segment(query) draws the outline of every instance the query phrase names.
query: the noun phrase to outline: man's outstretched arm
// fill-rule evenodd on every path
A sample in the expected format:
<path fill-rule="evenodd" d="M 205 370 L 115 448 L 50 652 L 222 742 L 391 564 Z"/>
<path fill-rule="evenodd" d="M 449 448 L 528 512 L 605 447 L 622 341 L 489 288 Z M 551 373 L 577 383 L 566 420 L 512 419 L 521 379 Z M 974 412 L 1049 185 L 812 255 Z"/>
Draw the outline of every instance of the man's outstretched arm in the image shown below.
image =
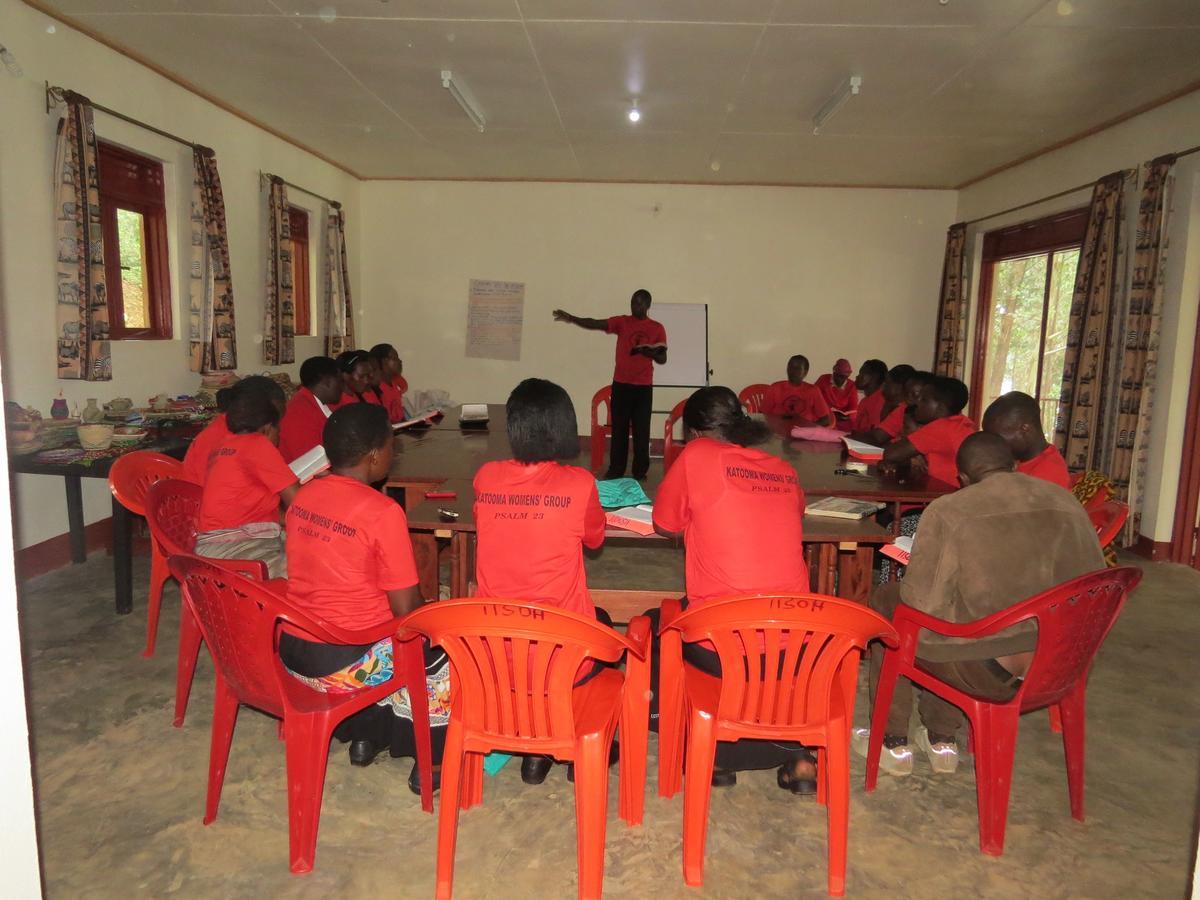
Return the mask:
<path fill-rule="evenodd" d="M 607 331 L 607 320 L 575 316 L 561 309 L 554 309 L 553 316 L 556 321 L 566 322 L 590 330 Z"/>

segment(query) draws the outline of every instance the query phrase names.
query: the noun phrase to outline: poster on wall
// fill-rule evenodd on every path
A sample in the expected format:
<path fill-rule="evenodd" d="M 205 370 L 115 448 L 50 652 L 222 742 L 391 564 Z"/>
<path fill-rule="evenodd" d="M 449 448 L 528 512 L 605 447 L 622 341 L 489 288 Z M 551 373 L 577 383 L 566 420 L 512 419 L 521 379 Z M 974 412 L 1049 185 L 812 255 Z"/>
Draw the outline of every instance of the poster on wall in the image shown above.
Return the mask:
<path fill-rule="evenodd" d="M 525 287 L 524 283 L 472 279 L 469 284 L 466 347 L 466 357 L 515 361 L 520 361 Z"/>

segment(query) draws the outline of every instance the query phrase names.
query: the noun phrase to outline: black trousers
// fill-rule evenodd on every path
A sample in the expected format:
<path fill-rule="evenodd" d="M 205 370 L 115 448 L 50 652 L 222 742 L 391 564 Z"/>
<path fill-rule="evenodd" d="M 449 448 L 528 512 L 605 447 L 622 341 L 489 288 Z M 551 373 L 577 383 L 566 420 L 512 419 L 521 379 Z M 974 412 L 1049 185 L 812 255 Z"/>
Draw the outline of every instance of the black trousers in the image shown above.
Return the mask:
<path fill-rule="evenodd" d="M 650 462 L 649 448 L 652 399 L 652 385 L 634 385 L 614 381 L 612 385 L 612 431 L 608 477 L 612 478 L 624 476 L 627 464 L 628 450 L 628 437 L 632 426 L 634 456 L 632 470 L 633 477 L 642 478 L 647 474 Z"/>

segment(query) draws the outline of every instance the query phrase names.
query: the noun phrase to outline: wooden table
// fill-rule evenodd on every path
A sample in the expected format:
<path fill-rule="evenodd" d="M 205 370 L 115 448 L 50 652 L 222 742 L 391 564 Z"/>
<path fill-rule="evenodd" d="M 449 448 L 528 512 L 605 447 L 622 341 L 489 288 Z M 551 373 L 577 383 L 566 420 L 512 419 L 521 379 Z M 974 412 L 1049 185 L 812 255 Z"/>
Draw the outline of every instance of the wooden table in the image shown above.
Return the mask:
<path fill-rule="evenodd" d="M 488 461 L 511 458 L 503 406 L 489 405 L 490 422 L 487 430 L 461 430 L 458 425 L 458 409 L 452 409 L 434 426 L 397 435 L 395 458 L 386 484 L 389 491 L 402 492 L 425 596 L 438 595 L 438 539 L 449 541 L 450 587 L 453 596 L 467 596 L 473 571 L 474 518 L 472 480 L 478 468 Z M 872 467 L 867 476 L 833 474 L 845 461 L 844 445 L 797 441 L 785 436 L 792 423 L 770 416 L 774 436 L 760 448 L 793 464 L 806 495 L 815 497 L 832 495 L 890 503 L 898 510 L 901 504 L 923 505 L 951 488 L 921 479 L 908 482 L 880 475 Z M 870 520 L 843 520 L 805 515 L 803 526 L 806 556 L 816 591 L 865 601 L 870 590 L 874 548 L 892 542 L 894 533 Z M 643 536 L 621 529 L 608 529 L 605 541 L 659 542 L 666 547 L 671 542 L 657 535 Z M 644 487 L 652 498 L 663 476 L 662 464 L 655 460 Z M 456 491 L 454 500 L 424 500 L 425 491 Z M 458 519 L 446 520 L 439 513 L 440 508 L 459 513 Z M 583 450 L 574 464 L 587 464 Z"/>
<path fill-rule="evenodd" d="M 37 461 L 38 452 L 10 456 L 10 469 L 13 473 L 61 477 L 64 481 L 72 563 L 79 564 L 87 560 L 82 490 L 82 478 L 107 479 L 113 463 L 125 453 L 136 451 L 155 451 L 181 460 L 197 430 L 193 425 L 158 427 L 149 438 L 118 453 L 91 460 L 86 464 L 82 461 L 64 464 Z M 130 512 L 112 497 L 112 530 L 115 610 L 119 615 L 132 612 L 132 545 Z"/>

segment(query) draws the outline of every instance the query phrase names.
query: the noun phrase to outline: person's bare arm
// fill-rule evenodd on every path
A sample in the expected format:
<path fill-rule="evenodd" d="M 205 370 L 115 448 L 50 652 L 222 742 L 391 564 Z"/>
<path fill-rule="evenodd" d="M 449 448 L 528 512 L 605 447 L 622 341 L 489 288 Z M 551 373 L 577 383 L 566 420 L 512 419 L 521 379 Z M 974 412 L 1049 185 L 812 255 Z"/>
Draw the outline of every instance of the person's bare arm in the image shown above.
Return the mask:
<path fill-rule="evenodd" d="M 424 604 L 424 600 L 421 594 L 419 584 L 406 588 L 387 591 L 389 605 L 393 614 L 398 617 L 405 615 Z"/>
<path fill-rule="evenodd" d="M 656 363 L 661 365 L 666 363 L 667 359 L 667 348 L 662 346 L 639 345 L 631 350 L 631 355 L 642 355 L 650 358 Z"/>
<path fill-rule="evenodd" d="M 655 532 L 661 536 L 672 539 L 676 541 L 682 537 L 683 533 L 682 531 L 677 532 L 668 530 L 664 528 L 655 521 L 654 526 Z"/>
<path fill-rule="evenodd" d="M 821 417 L 816 420 L 815 424 L 819 426 L 829 426 L 831 423 L 831 416 L 827 414 L 827 415 Z"/>
<path fill-rule="evenodd" d="M 881 428 L 877 427 L 870 430 L 861 432 L 854 432 L 850 434 L 851 439 L 881 447 L 886 447 L 893 439 L 891 435 Z"/>
<path fill-rule="evenodd" d="M 554 309 L 553 314 L 555 321 L 567 322 L 588 330 L 607 331 L 607 320 L 575 316 L 561 309 Z"/>
<path fill-rule="evenodd" d="M 905 436 L 895 441 L 885 446 L 882 461 L 889 465 L 897 465 L 911 461 L 921 454 Z"/>

